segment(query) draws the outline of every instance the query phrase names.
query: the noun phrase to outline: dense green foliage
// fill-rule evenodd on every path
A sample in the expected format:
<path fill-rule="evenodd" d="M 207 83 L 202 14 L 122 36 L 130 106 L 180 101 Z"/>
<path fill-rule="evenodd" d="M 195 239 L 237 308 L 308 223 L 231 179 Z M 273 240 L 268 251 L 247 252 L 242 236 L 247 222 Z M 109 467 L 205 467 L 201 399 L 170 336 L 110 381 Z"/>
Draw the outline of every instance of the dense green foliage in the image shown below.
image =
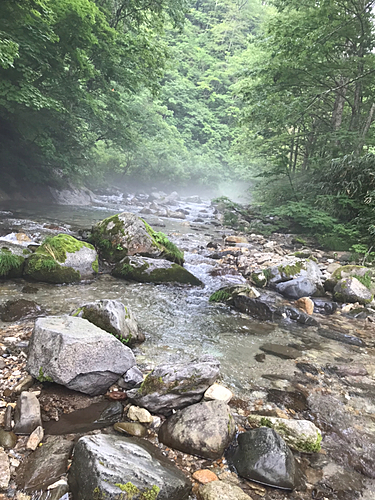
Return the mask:
<path fill-rule="evenodd" d="M 274 0 L 275 13 L 264 26 L 264 32 L 243 55 L 244 67 L 243 77 L 235 88 L 245 103 L 242 118 L 244 127 L 241 139 L 241 148 L 253 159 L 258 157 L 259 194 L 258 199 L 270 213 L 288 220 L 294 224 L 294 228 L 317 235 L 324 246 L 339 249 L 347 249 L 363 236 L 370 243 L 374 233 L 374 194 L 375 139 L 372 126 L 375 109 L 374 93 L 375 47 L 373 2 L 364 0 L 324 0 L 317 2 L 302 0 Z"/>

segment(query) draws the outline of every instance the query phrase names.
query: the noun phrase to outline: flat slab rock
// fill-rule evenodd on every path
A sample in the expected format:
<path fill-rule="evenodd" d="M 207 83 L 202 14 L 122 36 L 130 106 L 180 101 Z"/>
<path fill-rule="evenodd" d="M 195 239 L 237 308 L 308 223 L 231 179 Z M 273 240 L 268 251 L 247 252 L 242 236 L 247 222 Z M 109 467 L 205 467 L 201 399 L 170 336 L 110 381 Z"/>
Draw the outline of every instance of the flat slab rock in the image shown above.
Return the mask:
<path fill-rule="evenodd" d="M 159 431 L 159 441 L 172 448 L 177 449 L 183 452 L 196 455 L 207 458 L 214 459 L 221 457 L 225 450 L 233 439 L 235 433 L 236 427 L 228 405 L 222 401 L 206 401 L 188 407 L 179 411 L 170 417 L 164 422 Z"/>
<path fill-rule="evenodd" d="M 50 485 L 57 481 L 62 475 L 66 473 L 68 463 L 73 447 L 73 441 L 59 436 L 49 436 L 43 446 L 38 448 L 23 461 L 17 471 L 16 481 L 19 488 L 24 489 L 29 492 L 44 490 Z"/>
<path fill-rule="evenodd" d="M 219 375 L 220 369 L 220 363 L 213 357 L 207 355 L 189 363 L 167 364 L 158 366 L 147 376 L 139 389 L 131 390 L 127 392 L 130 401 L 137 405 L 145 408 L 154 413 L 170 414 L 173 410 L 180 409 L 197 402 L 201 400 L 205 391 L 213 384 Z"/>
<path fill-rule="evenodd" d="M 70 316 L 53 316 L 51 317 L 37 319 L 30 343 L 27 364 L 27 370 L 34 378 L 52 381 L 77 391 L 92 395 L 102 394 L 130 368 L 136 364 L 132 351 L 113 336 L 84 319 Z"/>
<path fill-rule="evenodd" d="M 116 500 L 123 491 L 118 485 L 124 485 L 131 483 L 143 493 L 155 486 L 159 489 L 157 500 L 184 500 L 188 498 L 191 488 L 190 480 L 171 462 L 163 456 L 157 448 L 149 442 L 138 438 L 128 438 L 120 436 L 100 434 L 81 438 L 75 448 L 73 462 L 69 474 L 69 481 L 70 489 L 73 495 L 73 500 L 93 500 L 93 492 L 96 491 L 108 500 Z"/>

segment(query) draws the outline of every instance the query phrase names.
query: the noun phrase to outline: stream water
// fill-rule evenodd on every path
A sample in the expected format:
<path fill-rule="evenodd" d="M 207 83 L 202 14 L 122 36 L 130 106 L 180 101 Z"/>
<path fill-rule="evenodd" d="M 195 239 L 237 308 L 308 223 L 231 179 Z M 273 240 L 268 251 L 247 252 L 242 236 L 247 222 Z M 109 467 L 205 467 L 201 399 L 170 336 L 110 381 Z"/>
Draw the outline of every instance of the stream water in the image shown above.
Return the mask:
<path fill-rule="evenodd" d="M 150 369 L 159 364 L 192 359 L 206 353 L 212 354 L 220 360 L 223 383 L 237 395 L 249 402 L 249 408 L 261 400 L 271 403 L 283 390 L 291 394 L 301 389 L 301 381 L 295 378 L 296 361 L 268 356 L 261 363 L 255 359 L 262 344 L 269 343 L 293 346 L 303 352 L 302 362 L 323 366 L 338 360 L 349 360 L 353 364 L 366 364 L 370 373 L 375 373 L 372 351 L 321 337 L 318 327 L 305 327 L 290 322 L 280 323 L 260 322 L 220 304 L 208 303 L 210 294 L 222 286 L 246 282 L 236 271 L 222 275 L 221 263 L 209 257 L 207 245 L 210 241 L 220 239 L 229 232 L 218 225 L 209 200 L 198 203 L 179 202 L 173 208 L 186 210 L 187 214 L 184 220 L 141 214 L 150 225 L 165 232 L 185 253 L 185 267 L 204 283 L 203 287 L 168 285 L 136 284 L 114 278 L 108 274 L 101 274 L 93 281 L 77 284 L 59 286 L 42 283 L 33 284 L 37 290 L 31 295 L 22 291 L 25 280 L 0 281 L 0 303 L 16 298 L 33 299 L 51 315 L 69 313 L 84 302 L 100 299 L 119 299 L 131 308 L 146 336 L 146 342 L 136 349 L 137 362 L 143 369 Z M 46 206 L 30 204 L 11 203 L 0 205 L 0 238 L 12 239 L 12 234 L 23 231 L 38 243 L 46 234 L 70 231 L 73 235 L 92 226 L 96 222 L 121 211 L 140 213 L 143 203 L 118 195 L 97 197 L 95 206 L 89 207 Z M 372 434 L 375 408 L 375 383 L 370 396 L 359 387 L 355 390 L 341 386 L 333 377 L 331 386 L 324 388 L 343 409 L 335 415 L 337 428 L 350 427 L 345 415 L 357 412 L 367 432 Z M 329 496 L 325 498 L 375 498 L 372 481 L 355 483 L 356 495 L 363 491 L 363 496 Z M 332 433 L 327 441 L 332 451 L 351 439 L 344 431 L 344 437 L 332 438 Z M 343 476 L 352 482 L 354 472 L 347 456 L 338 461 L 338 467 L 353 471 Z M 317 421 L 323 416 L 320 410 L 322 403 L 316 399 L 310 410 L 310 417 Z M 363 454 L 368 453 L 368 460 L 375 459 L 371 441 L 362 440 L 360 444 Z M 345 493 L 345 481 L 341 479 L 340 488 Z M 332 477 L 343 472 L 332 471 Z M 345 409 L 349 401 L 351 410 Z"/>

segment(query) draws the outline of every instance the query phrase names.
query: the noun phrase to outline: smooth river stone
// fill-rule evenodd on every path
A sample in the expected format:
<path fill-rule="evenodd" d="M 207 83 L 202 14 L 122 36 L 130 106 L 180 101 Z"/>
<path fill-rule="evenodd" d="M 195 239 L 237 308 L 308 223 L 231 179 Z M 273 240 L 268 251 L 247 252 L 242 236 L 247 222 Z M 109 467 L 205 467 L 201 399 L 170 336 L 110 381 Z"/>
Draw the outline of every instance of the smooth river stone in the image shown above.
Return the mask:
<path fill-rule="evenodd" d="M 10 432 L 5 431 L 2 429 L 0 429 L 0 446 L 4 448 L 9 449 L 14 448 L 17 442 L 17 437 L 14 433 L 10 431 Z"/>
<path fill-rule="evenodd" d="M 260 349 L 268 354 L 284 359 L 295 359 L 302 356 L 302 352 L 294 348 L 283 345 L 273 344 L 265 344 L 261 346 L 260 345 Z"/>
<path fill-rule="evenodd" d="M 122 422 L 114 424 L 114 429 L 119 432 L 123 434 L 126 434 L 137 437 L 141 437 L 141 438 L 147 435 L 147 430 L 142 424 L 134 422 Z"/>

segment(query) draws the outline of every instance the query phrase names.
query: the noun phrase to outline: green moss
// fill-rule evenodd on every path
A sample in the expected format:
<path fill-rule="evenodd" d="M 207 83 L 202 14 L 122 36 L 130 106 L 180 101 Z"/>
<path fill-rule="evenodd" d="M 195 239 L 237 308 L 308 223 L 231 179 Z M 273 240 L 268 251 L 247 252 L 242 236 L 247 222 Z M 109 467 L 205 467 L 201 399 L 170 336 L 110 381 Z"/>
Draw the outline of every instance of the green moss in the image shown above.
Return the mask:
<path fill-rule="evenodd" d="M 313 453 L 319 452 L 321 449 L 321 444 L 322 438 L 321 434 L 318 434 L 316 440 L 313 442 L 307 439 L 302 439 L 296 442 L 294 446 L 295 446 L 295 448 L 302 452 Z"/>
<path fill-rule="evenodd" d="M 359 281 L 367 288 L 370 290 L 371 286 L 372 286 L 371 273 L 369 270 L 364 276 L 354 275 L 355 278 Z"/>
<path fill-rule="evenodd" d="M 299 237 L 295 237 L 294 240 L 294 242 L 300 244 L 305 245 L 307 244 L 306 240 L 302 239 L 304 238 Z"/>
<path fill-rule="evenodd" d="M 161 232 L 155 232 L 147 222 L 142 219 L 145 226 L 146 230 L 153 240 L 155 244 L 162 252 L 162 257 L 163 257 L 182 266 L 184 262 L 184 254 L 175 244 L 171 242 L 165 234 Z"/>
<path fill-rule="evenodd" d="M 231 298 L 231 294 L 225 289 L 223 290 L 219 290 L 213 293 L 209 298 L 209 302 L 225 302 L 229 299 Z"/>
<path fill-rule="evenodd" d="M 95 273 L 98 273 L 99 271 L 98 257 L 97 256 L 95 260 L 92 264 L 92 268 Z"/>
<path fill-rule="evenodd" d="M 66 234 L 60 234 L 53 237 L 49 237 L 45 239 L 43 243 L 36 251 L 37 254 L 49 255 L 56 261 L 61 263 L 65 262 L 67 257 L 67 253 L 74 253 L 85 247 L 89 248 L 94 250 L 94 247 L 88 243 L 83 242 L 78 240 L 71 236 Z"/>
<path fill-rule="evenodd" d="M 273 274 L 271 270 L 272 269 L 264 269 L 263 272 L 264 276 L 266 277 L 267 283 L 273 278 Z"/>
<path fill-rule="evenodd" d="M 70 283 L 80 281 L 81 277 L 79 271 L 74 270 L 73 268 L 61 266 L 58 262 L 54 260 L 52 256 L 37 252 L 36 251 L 26 262 L 24 275 L 37 281 L 60 284 L 63 283 Z"/>
<path fill-rule="evenodd" d="M 266 286 L 268 281 L 264 271 L 263 272 L 253 273 L 251 275 L 251 280 L 255 285 L 256 286 L 262 288 Z"/>
<path fill-rule="evenodd" d="M 105 219 L 92 228 L 92 233 L 89 241 L 94 244 L 103 258 L 110 262 L 117 262 L 124 258 L 128 253 L 127 248 L 124 248 L 121 243 L 121 239 L 125 234 L 122 221 L 119 218 L 118 213 Z"/>
<path fill-rule="evenodd" d="M 0 253 L 0 277 L 8 277 L 12 278 L 21 277 L 24 264 L 25 260 L 23 256 L 14 255 L 8 250 L 2 249 Z"/>
<path fill-rule="evenodd" d="M 272 428 L 272 422 L 268 419 L 266 417 L 262 417 L 259 422 L 260 426 Z"/>
<path fill-rule="evenodd" d="M 166 385 L 163 381 L 162 377 L 161 376 L 157 377 L 153 376 L 151 372 L 150 374 L 146 376 L 139 389 L 139 393 L 143 395 L 150 394 L 161 390 L 166 387 Z"/>
<path fill-rule="evenodd" d="M 32 253 L 31 250 L 25 248 L 24 250 L 23 248 L 23 252 L 22 250 L 23 255 L 28 255 Z"/>
<path fill-rule="evenodd" d="M 289 278 L 294 276 L 298 274 L 302 269 L 305 269 L 305 265 L 303 261 L 298 261 L 294 264 L 284 266 L 280 265 L 278 269 L 281 275 L 285 275 L 284 276 Z"/>
<path fill-rule="evenodd" d="M 78 317 L 78 316 L 83 309 L 82 307 L 80 308 L 79 308 L 71 315 L 74 317 Z"/>
<path fill-rule="evenodd" d="M 39 376 L 38 374 L 37 380 L 40 382 L 53 382 L 53 379 L 51 377 L 47 376 L 45 376 L 43 372 L 43 368 L 41 366 L 39 370 Z"/>
<path fill-rule="evenodd" d="M 311 257 L 311 252 L 309 251 L 298 251 L 293 254 L 296 257 L 306 259 Z"/>

